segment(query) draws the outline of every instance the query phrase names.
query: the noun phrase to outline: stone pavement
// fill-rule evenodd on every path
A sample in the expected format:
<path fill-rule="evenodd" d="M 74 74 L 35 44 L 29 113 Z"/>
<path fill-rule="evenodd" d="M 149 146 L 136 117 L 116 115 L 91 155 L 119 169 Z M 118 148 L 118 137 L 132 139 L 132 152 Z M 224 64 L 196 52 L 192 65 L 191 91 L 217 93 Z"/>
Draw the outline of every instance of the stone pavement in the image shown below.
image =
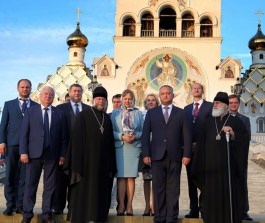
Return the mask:
<path fill-rule="evenodd" d="M 261 167 L 254 162 L 252 160 L 254 156 L 250 151 L 249 158 L 249 174 L 248 181 L 250 210 L 249 213 L 255 220 L 260 221 L 265 221 L 265 169 Z M 188 196 L 187 185 L 186 170 L 183 165 L 181 180 L 180 210 L 180 217 L 183 217 L 189 210 L 189 201 Z M 134 212 L 135 215 L 140 215 L 143 213 L 145 204 L 144 201 L 142 185 L 143 185 L 142 175 L 140 174 L 136 181 L 136 188 L 134 200 L 133 202 Z M 42 185 L 41 181 L 38 191 L 37 198 L 36 207 L 34 211 L 36 213 L 41 213 L 41 205 Z M 0 185 L 0 212 L 2 213 L 5 208 L 4 187 Z M 113 197 L 110 212 L 111 216 L 112 215 L 116 214 L 115 206 L 116 208 L 116 198 L 115 187 L 113 190 Z"/>

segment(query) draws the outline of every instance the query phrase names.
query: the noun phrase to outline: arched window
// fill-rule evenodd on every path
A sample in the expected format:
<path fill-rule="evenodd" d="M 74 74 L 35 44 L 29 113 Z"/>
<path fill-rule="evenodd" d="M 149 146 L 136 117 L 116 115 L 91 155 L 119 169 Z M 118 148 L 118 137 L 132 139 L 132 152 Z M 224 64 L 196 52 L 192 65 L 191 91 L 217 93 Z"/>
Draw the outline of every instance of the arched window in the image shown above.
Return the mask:
<path fill-rule="evenodd" d="M 77 52 L 74 52 L 74 57 L 77 57 L 78 53 L 77 55 Z"/>
<path fill-rule="evenodd" d="M 262 54 L 260 54 L 259 57 L 259 59 L 264 59 L 264 55 Z"/>
<path fill-rule="evenodd" d="M 213 26 L 211 20 L 207 18 L 208 19 L 203 19 L 200 24 L 200 36 L 203 37 L 212 37 L 213 35 Z"/>
<path fill-rule="evenodd" d="M 169 8 L 166 8 L 162 10 L 159 17 L 160 21 L 159 22 L 159 36 L 162 37 L 175 37 L 176 35 L 176 13 L 173 9 Z"/>
<path fill-rule="evenodd" d="M 257 119 L 257 133 L 264 133 L 265 131 L 265 118 L 261 117 Z"/>
<path fill-rule="evenodd" d="M 152 15 L 150 14 L 147 14 L 143 15 L 143 16 L 141 20 L 141 36 L 145 37 L 154 36 L 154 19 Z"/>
<path fill-rule="evenodd" d="M 194 37 L 194 17 L 190 14 L 185 14 L 182 18 L 182 37 Z"/>
<path fill-rule="evenodd" d="M 135 36 L 135 23 L 134 19 L 130 18 L 129 18 L 125 20 L 123 26 L 124 24 L 123 31 L 123 36 Z"/>

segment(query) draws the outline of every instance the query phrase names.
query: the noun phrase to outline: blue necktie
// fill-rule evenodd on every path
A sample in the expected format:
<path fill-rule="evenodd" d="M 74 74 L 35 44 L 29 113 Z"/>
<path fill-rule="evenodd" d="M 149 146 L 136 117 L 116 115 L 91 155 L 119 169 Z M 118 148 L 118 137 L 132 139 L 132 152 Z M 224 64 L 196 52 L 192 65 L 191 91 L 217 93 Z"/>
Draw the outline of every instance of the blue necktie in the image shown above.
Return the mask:
<path fill-rule="evenodd" d="M 22 99 L 23 102 L 21 112 L 22 110 L 23 115 L 25 113 L 27 106 L 27 102 L 28 100 L 26 99 Z"/>
<path fill-rule="evenodd" d="M 50 142 L 49 127 L 49 119 L 48 112 L 49 108 L 44 108 L 45 112 L 44 113 L 44 149 L 48 148 L 50 146 Z"/>
<path fill-rule="evenodd" d="M 75 104 L 76 108 L 75 109 L 75 115 L 77 116 L 78 115 L 80 111 L 79 108 L 79 104 Z"/>

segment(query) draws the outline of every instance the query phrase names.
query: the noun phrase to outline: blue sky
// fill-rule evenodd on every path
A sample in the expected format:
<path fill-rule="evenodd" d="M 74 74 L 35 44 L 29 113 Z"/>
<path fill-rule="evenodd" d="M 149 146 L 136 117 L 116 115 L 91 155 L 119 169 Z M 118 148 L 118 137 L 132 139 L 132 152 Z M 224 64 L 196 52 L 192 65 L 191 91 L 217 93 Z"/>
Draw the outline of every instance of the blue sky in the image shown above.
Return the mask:
<path fill-rule="evenodd" d="M 2 88 L 0 94 L 0 107 L 3 107 L 4 101 L 12 99 L 17 96 L 16 85 L 18 80 L 22 78 L 29 78 L 32 82 L 34 91 L 40 82 L 45 82 L 47 75 L 51 75 L 55 73 L 57 68 L 67 63 L 68 59 L 68 47 L 66 43 L 66 38 L 75 31 L 77 14 L 74 12 L 78 7 L 84 12 L 80 14 L 81 30 L 87 37 L 89 41 L 86 53 L 85 60 L 87 66 L 91 68 L 93 58 L 99 56 L 106 54 L 113 56 L 114 49 L 113 38 L 115 31 L 115 8 L 116 0 L 22 0 L 11 0 L 5 1 L 1 0 L 0 15 L 0 77 Z M 243 70 L 248 69 L 251 63 L 251 57 L 248 42 L 251 37 L 255 35 L 257 31 L 258 17 L 255 13 L 260 9 L 265 13 L 265 0 L 248 0 L 244 1 L 240 0 L 222 0 L 222 35 L 223 39 L 222 48 L 222 59 L 231 56 L 236 59 L 241 59 L 243 66 Z M 261 21 L 263 33 L 265 34 L 265 15 L 261 15 Z"/>

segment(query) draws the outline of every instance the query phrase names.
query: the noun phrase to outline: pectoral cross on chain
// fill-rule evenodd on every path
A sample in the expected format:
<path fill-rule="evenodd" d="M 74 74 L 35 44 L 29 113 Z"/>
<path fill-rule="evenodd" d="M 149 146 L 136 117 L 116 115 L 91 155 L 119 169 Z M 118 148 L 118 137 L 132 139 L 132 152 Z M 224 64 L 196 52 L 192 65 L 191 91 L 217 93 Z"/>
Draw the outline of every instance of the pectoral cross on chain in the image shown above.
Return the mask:
<path fill-rule="evenodd" d="M 103 126 L 99 126 L 101 127 L 99 128 L 102 134 L 104 133 L 104 129 Z"/>

